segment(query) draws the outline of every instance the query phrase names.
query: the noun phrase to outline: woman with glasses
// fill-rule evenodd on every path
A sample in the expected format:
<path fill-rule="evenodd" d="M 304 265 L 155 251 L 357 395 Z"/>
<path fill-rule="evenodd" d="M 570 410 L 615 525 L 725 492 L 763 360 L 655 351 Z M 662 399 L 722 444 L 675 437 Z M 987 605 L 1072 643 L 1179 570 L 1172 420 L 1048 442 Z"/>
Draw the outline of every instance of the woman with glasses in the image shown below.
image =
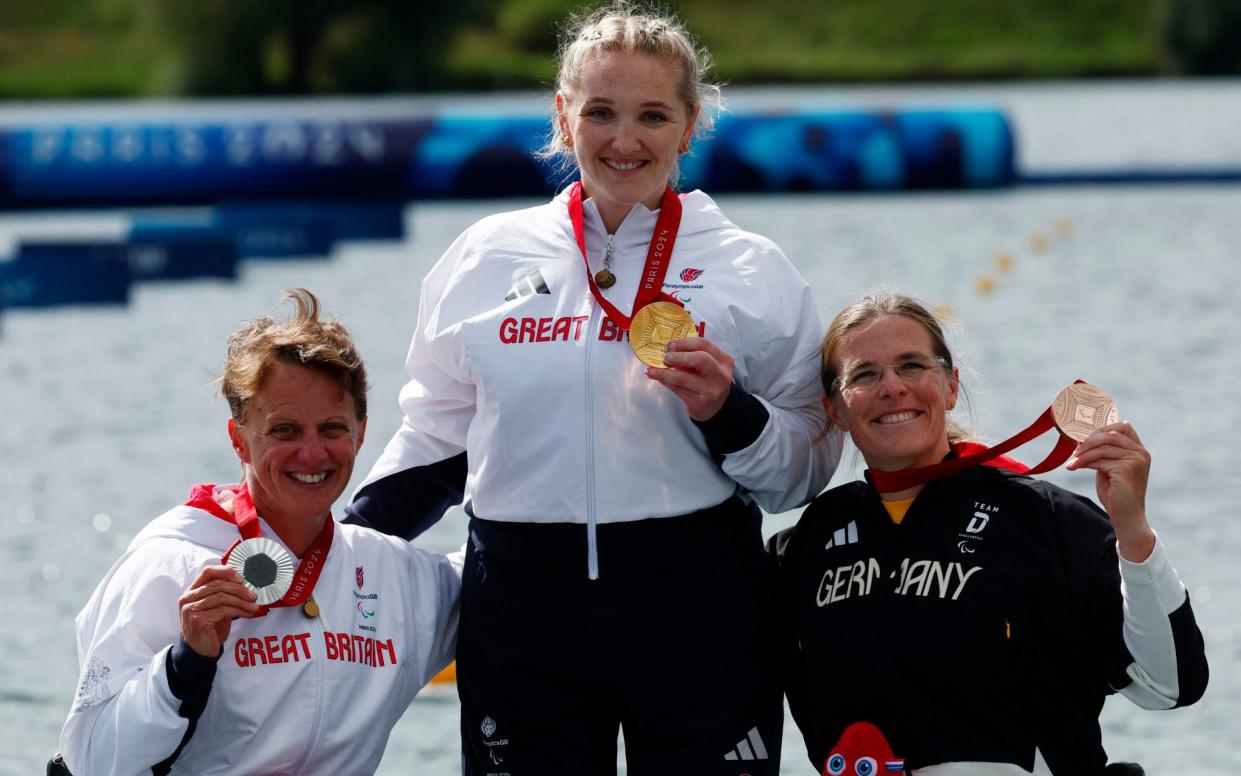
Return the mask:
<path fill-rule="evenodd" d="M 1208 679 L 1203 644 L 1185 589 L 1145 516 L 1145 493 L 1151 457 L 1128 422 L 1097 429 L 1077 447 L 1068 469 L 1094 469 L 1100 508 L 1086 498 L 1023 474 L 1025 467 L 1008 457 L 898 490 L 877 487 L 878 474 L 927 466 L 982 450 L 947 416 L 959 400 L 959 376 L 938 321 L 914 298 L 886 294 L 865 297 L 842 310 L 829 326 L 822 348 L 826 411 L 832 423 L 849 434 L 869 469 L 866 478 L 820 494 L 794 527 L 774 537 L 769 545 L 779 559 L 790 656 L 786 684 L 790 705 L 815 767 L 835 774 L 826 757 L 847 726 L 864 720 L 878 726 L 914 774 L 1101 774 L 1107 765 L 1097 718 L 1106 696 L 1118 691 L 1143 708 L 1163 709 L 1195 703 Z M 1138 772 L 1135 765 L 1114 764 L 1107 773 Z"/>

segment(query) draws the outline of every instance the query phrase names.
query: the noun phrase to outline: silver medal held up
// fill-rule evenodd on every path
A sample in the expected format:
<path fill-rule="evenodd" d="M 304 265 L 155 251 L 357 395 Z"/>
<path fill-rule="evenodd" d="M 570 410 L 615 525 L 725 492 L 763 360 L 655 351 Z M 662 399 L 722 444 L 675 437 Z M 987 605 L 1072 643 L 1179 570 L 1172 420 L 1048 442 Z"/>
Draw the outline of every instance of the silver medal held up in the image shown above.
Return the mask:
<path fill-rule="evenodd" d="M 227 564 L 238 571 L 246 587 L 256 593 L 258 605 L 269 605 L 282 599 L 292 585 L 295 565 L 292 555 L 277 543 L 269 539 L 260 537 L 246 540 L 238 544 L 229 555 Z"/>

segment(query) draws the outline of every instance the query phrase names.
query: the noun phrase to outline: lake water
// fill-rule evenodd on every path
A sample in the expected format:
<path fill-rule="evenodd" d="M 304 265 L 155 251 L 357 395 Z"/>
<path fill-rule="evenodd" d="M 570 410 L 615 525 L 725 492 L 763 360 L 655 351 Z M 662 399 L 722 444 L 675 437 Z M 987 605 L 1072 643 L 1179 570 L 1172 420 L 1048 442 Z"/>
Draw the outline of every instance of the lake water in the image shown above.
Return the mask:
<path fill-rule="evenodd" d="M 1230 391 L 1240 384 L 1241 186 L 1016 188 L 999 192 L 863 196 L 718 197 L 733 221 L 777 240 L 812 284 L 825 317 L 865 290 L 885 285 L 943 306 L 958 325 L 954 345 L 969 364 L 970 425 L 995 441 L 1032 422 L 1061 387 L 1079 377 L 1109 388 L 1154 455 L 1148 512 L 1192 594 L 1212 664 L 1212 685 L 1198 706 L 1169 713 L 1144 712 L 1117 697 L 1104 710 L 1105 742 L 1113 759 L 1140 761 L 1151 774 L 1234 774 L 1241 771 L 1241 752 L 1233 746 L 1241 708 L 1241 523 L 1235 503 L 1241 480 L 1236 464 L 1241 404 Z M 409 208 L 410 236 L 404 244 L 344 245 L 327 261 L 249 262 L 238 281 L 140 285 L 129 308 L 6 312 L 0 322 L 0 396 L 8 408 L 0 427 L 0 581 L 8 630 L 0 634 L 0 774 L 35 774 L 54 750 L 77 674 L 72 620 L 103 573 L 142 524 L 182 499 L 193 481 L 235 481 L 238 469 L 225 435 L 227 408 L 210 387 L 222 360 L 225 339 L 239 321 L 270 311 L 288 285 L 309 287 L 349 324 L 373 374 L 371 440 L 360 456 L 355 482 L 366 472 L 399 420 L 395 401 L 423 274 L 460 230 L 486 213 L 526 206 L 529 200 L 425 204 Z M 1023 168 L 1174 164 L 1241 165 L 1241 82 L 1213 81 L 874 90 L 742 92 L 733 105 L 975 102 L 1005 105 L 1017 120 Z M 395 731 L 380 774 L 451 774 L 457 772 L 457 702 L 453 689 L 431 688 L 418 698 Z M 464 516 L 454 511 L 418 541 L 425 547 L 446 551 L 462 544 Z M 810 774 L 797 732 L 787 726 L 783 774 Z M 114 229 L 119 217 L 75 215 L 37 229 Z M 0 215 L 0 242 L 33 227 L 31 216 Z M 1050 480 L 1093 494 L 1092 476 L 1059 471 Z M 1051 440 L 1040 440 L 1017 452 L 1026 461 L 1040 460 Z M 788 514 L 768 518 L 769 533 L 796 520 Z M 855 461 L 836 480 L 858 475 Z"/>

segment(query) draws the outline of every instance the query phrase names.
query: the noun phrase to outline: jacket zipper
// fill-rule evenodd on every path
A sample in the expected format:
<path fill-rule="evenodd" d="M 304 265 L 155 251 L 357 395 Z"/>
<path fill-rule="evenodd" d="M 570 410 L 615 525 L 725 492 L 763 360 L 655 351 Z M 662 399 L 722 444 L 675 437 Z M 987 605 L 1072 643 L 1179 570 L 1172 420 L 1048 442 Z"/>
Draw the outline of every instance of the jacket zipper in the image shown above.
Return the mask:
<path fill-rule="evenodd" d="M 597 526 L 593 432 L 593 392 L 592 388 L 593 366 L 593 343 L 597 336 L 595 333 L 602 320 L 602 309 L 597 305 L 593 305 L 585 355 L 586 453 L 586 490 L 587 546 L 588 579 L 594 581 L 599 579 L 599 570 L 597 544 Z M 614 235 L 608 234 L 604 265 L 608 265 L 612 256 Z M 596 323 L 596 312 L 601 313 Z"/>

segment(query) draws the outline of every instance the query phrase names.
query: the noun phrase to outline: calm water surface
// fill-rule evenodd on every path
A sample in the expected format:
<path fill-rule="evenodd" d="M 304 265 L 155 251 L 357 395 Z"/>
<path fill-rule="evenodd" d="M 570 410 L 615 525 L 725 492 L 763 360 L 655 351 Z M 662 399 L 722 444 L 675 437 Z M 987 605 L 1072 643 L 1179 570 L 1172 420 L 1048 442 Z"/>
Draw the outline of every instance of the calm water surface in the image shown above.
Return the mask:
<path fill-rule="evenodd" d="M 1113 758 L 1143 762 L 1151 774 L 1233 774 L 1241 771 L 1241 755 L 1233 741 L 1241 708 L 1241 530 L 1235 496 L 1241 485 L 1235 462 L 1241 405 L 1230 392 L 1240 381 L 1241 186 L 1027 189 L 982 193 L 882 196 L 719 197 L 730 218 L 779 242 L 812 284 L 825 317 L 865 290 L 884 285 L 940 305 L 958 323 L 954 343 L 973 370 L 965 377 L 974 410 L 966 422 L 994 441 L 1021 429 L 1046 407 L 1058 389 L 1078 377 L 1107 386 L 1154 454 L 1148 510 L 1193 596 L 1212 662 L 1212 687 L 1198 706 L 1169 713 L 1143 712 L 1117 697 L 1105 709 L 1105 741 Z M 348 245 L 327 261 L 248 263 L 236 284 L 209 282 L 140 286 L 129 308 L 7 313 L 0 322 L 0 395 L 7 407 L 0 433 L 0 585 L 7 594 L 0 661 L 0 774 L 38 773 L 55 745 L 77 678 L 72 620 L 102 574 L 142 525 L 183 497 L 192 481 L 235 481 L 238 469 L 225 435 L 226 408 L 209 386 L 222 359 L 225 339 L 239 321 L 271 310 L 285 286 L 306 285 L 350 325 L 373 373 L 371 441 L 361 454 L 354 483 L 362 477 L 399 421 L 395 399 L 417 306 L 419 279 L 460 230 L 483 215 L 530 201 L 423 205 L 410 210 L 411 236 L 404 245 Z M 432 688 L 419 697 L 396 729 L 380 773 L 452 774 L 458 769 L 456 692 Z M 454 511 L 418 541 L 424 547 L 445 551 L 461 545 L 465 519 Z M 785 730 L 785 774 L 811 773 L 794 729 Z M 1094 493 L 1091 475 L 1058 472 L 1049 478 L 1075 490 Z M 28 227 L 28 219 L 0 215 L 0 236 Z M 1039 440 L 1018 452 L 1025 460 L 1040 460 L 1051 440 Z M 107 228 L 109 219 L 75 218 L 73 228 Z M 797 516 L 769 517 L 767 531 L 779 530 Z M 1051 127 L 1054 123 L 1026 98 L 1025 109 Z M 837 482 L 857 476 L 856 464 L 837 475 Z M 1064 123 L 1090 123 L 1072 110 Z M 1235 84 L 1227 107 L 1241 105 Z M 1149 97 L 1155 113 L 1165 112 L 1164 103 Z M 1069 102 L 1090 103 L 1074 91 Z M 1134 133 L 1145 144 L 1150 128 Z"/>

